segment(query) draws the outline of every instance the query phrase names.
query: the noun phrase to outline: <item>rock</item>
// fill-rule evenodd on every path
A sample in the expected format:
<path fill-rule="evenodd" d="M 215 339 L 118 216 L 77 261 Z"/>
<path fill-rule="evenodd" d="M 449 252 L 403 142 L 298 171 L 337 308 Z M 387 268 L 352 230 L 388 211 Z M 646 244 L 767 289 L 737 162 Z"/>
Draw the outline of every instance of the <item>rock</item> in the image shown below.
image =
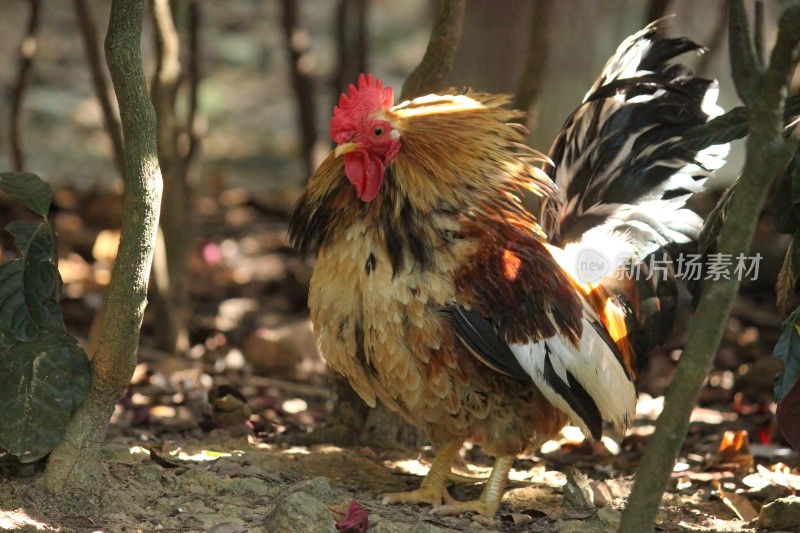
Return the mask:
<path fill-rule="evenodd" d="M 314 478 L 301 481 L 293 484 L 283 490 L 280 497 L 300 492 L 305 493 L 327 504 L 337 503 L 342 498 L 338 498 L 336 493 L 326 478 L 322 476 L 319 476 Z"/>
<path fill-rule="evenodd" d="M 563 487 L 564 501 L 565 508 L 569 511 L 574 511 L 578 513 L 589 513 L 595 511 L 594 495 L 592 489 L 586 476 L 574 468 L 570 466 L 565 471 L 567 482 Z"/>
<path fill-rule="evenodd" d="M 428 522 L 420 521 L 409 533 L 444 533 L 455 532 L 455 530 L 448 528 L 443 528 L 432 524 Z"/>
<path fill-rule="evenodd" d="M 337 533 L 333 516 L 325 505 L 319 500 L 304 492 L 295 492 L 280 497 L 266 525 L 266 530 L 275 533 L 295 533 L 299 531 L 304 531 L 324 533 Z"/>
<path fill-rule="evenodd" d="M 161 480 L 163 467 L 155 464 L 149 464 L 145 463 L 145 464 L 136 465 L 135 470 L 135 476 L 145 482 L 150 484 L 159 483 Z"/>
<path fill-rule="evenodd" d="M 306 381 L 314 376 L 324 375 L 324 363 L 317 350 L 309 320 L 300 320 L 275 328 L 262 327 L 249 334 L 244 340 L 242 347 L 242 352 L 246 360 L 250 362 L 258 373 L 274 378 Z"/>
<path fill-rule="evenodd" d="M 370 516 L 370 524 L 369 533 L 454 533 L 457 531 L 449 528 L 443 528 L 427 522 L 421 521 L 415 524 L 406 522 L 401 522 L 390 520 L 383 520 L 376 524 L 373 523 Z"/>
<path fill-rule="evenodd" d="M 614 509 L 609 506 L 605 506 L 597 511 L 594 517 L 594 519 L 606 525 L 608 531 L 615 531 L 621 522 L 621 511 Z"/>
<path fill-rule="evenodd" d="M 199 496 L 215 494 L 228 486 L 229 481 L 224 480 L 215 474 L 197 467 L 190 469 L 181 475 L 174 478 L 174 482 L 178 490 L 198 495 Z"/>
<path fill-rule="evenodd" d="M 257 299 L 241 297 L 239 298 L 231 298 L 224 300 L 219 304 L 217 316 L 217 326 L 223 330 L 230 330 L 241 324 L 246 319 L 259 312 L 259 304 Z"/>
<path fill-rule="evenodd" d="M 621 518 L 621 512 L 609 506 L 606 506 L 599 509 L 591 516 L 584 519 L 578 519 L 558 520 L 552 524 L 547 531 L 556 531 L 560 533 L 604 533 L 616 530 L 619 525 Z"/>
<path fill-rule="evenodd" d="M 760 511 L 758 521 L 759 527 L 773 529 L 792 530 L 796 530 L 800 529 L 800 497 L 796 496 L 788 496 L 790 497 L 781 498 L 763 506 Z"/>
<path fill-rule="evenodd" d="M 261 479 L 252 477 L 233 478 L 227 488 L 227 491 L 244 496 L 272 496 L 275 492 L 275 488 L 269 485 Z"/>
<path fill-rule="evenodd" d="M 208 533 L 243 533 L 247 531 L 247 527 L 245 525 L 233 522 L 225 522 L 223 523 L 217 524 L 208 529 Z"/>

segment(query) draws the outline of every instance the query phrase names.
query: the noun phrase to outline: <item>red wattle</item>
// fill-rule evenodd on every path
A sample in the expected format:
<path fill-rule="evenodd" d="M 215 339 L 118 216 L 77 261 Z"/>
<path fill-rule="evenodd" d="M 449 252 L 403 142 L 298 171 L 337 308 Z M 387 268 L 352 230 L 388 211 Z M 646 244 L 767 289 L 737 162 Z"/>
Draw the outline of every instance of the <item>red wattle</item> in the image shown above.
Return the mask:
<path fill-rule="evenodd" d="M 384 166 L 380 160 L 371 156 L 365 151 L 358 151 L 349 153 L 345 155 L 345 173 L 350 182 L 354 185 L 359 199 L 366 202 L 374 200 L 378 195 L 383 178 Z"/>

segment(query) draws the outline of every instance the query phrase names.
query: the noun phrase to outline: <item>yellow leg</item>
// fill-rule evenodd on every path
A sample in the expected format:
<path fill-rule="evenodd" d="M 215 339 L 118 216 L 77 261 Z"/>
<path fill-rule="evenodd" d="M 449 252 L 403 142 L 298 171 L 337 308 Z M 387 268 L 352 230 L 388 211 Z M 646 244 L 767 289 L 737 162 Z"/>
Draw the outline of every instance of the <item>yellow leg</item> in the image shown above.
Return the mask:
<path fill-rule="evenodd" d="M 455 441 L 443 444 L 439 449 L 428 474 L 423 481 L 419 489 L 413 491 L 385 494 L 383 498 L 383 504 L 410 503 L 425 503 L 437 508 L 444 503 L 450 503 L 455 501 L 449 493 L 446 487 L 450 484 L 451 468 L 452 460 L 461 448 L 462 442 Z"/>
<path fill-rule="evenodd" d="M 455 515 L 467 512 L 474 512 L 486 519 L 492 519 L 499 508 L 509 473 L 516 456 L 502 456 L 496 458 L 493 468 L 479 499 L 466 502 L 454 502 L 444 505 L 432 510 L 431 514 L 442 515 Z"/>

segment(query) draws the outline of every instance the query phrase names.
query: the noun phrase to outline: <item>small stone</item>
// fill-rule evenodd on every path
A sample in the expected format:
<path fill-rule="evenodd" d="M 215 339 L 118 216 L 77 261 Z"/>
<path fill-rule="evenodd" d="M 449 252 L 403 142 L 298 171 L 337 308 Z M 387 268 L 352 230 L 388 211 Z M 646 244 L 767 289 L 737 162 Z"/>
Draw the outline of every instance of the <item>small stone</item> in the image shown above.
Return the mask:
<path fill-rule="evenodd" d="M 442 528 L 427 522 L 421 521 L 415 524 L 409 522 L 405 522 L 390 520 L 384 520 L 377 524 L 372 524 L 372 516 L 370 516 L 370 524 L 369 533 L 455 533 L 455 530 L 447 528 Z"/>
<path fill-rule="evenodd" d="M 759 514 L 758 523 L 759 527 L 772 529 L 793 530 L 800 528 L 800 497 L 796 496 L 791 496 L 778 499 L 762 507 Z"/>
<path fill-rule="evenodd" d="M 333 516 L 325 505 L 319 500 L 304 492 L 296 492 L 280 497 L 266 525 L 266 530 L 275 533 L 295 533 L 299 531 L 310 531 L 322 533 L 337 533 Z"/>
<path fill-rule="evenodd" d="M 261 479 L 250 477 L 244 477 L 240 478 L 233 478 L 227 488 L 228 491 L 234 494 L 238 494 L 248 496 L 272 496 L 275 492 L 275 488 L 267 484 Z"/>
<path fill-rule="evenodd" d="M 323 476 L 319 476 L 314 478 L 301 481 L 293 484 L 288 487 L 281 493 L 281 497 L 286 495 L 300 492 L 305 493 L 327 504 L 338 503 L 338 499 L 334 490 L 327 479 Z"/>
<path fill-rule="evenodd" d="M 598 510 L 594 518 L 603 523 L 608 525 L 608 531 L 615 531 L 621 520 L 621 512 L 609 506 L 605 506 Z"/>
<path fill-rule="evenodd" d="M 242 524 L 237 523 L 233 522 L 226 522 L 217 524 L 208 529 L 208 533 L 243 533 L 247 531 L 247 527 Z"/>
<path fill-rule="evenodd" d="M 163 467 L 153 464 L 141 464 L 136 466 L 135 472 L 136 477 L 147 483 L 159 483 L 161 480 Z"/>
<path fill-rule="evenodd" d="M 277 328 L 260 328 L 247 335 L 243 342 L 242 351 L 244 358 L 252 364 L 256 372 L 273 378 L 306 381 L 324 371 L 324 363 L 318 352 L 311 325 L 306 319 L 289 323 Z"/>
<path fill-rule="evenodd" d="M 613 501 L 613 497 L 607 484 L 602 481 L 592 481 L 590 484 L 593 493 L 594 503 L 597 507 L 603 507 L 609 504 Z"/>
<path fill-rule="evenodd" d="M 570 466 L 565 471 L 567 482 L 563 488 L 564 500 L 564 506 L 569 511 L 574 511 L 578 513 L 587 513 L 595 511 L 594 496 L 592 489 L 586 476 L 574 468 Z"/>
<path fill-rule="evenodd" d="M 420 521 L 409 533 L 444 533 L 455 532 L 455 530 L 448 528 L 443 528 L 432 524 L 428 522 Z"/>

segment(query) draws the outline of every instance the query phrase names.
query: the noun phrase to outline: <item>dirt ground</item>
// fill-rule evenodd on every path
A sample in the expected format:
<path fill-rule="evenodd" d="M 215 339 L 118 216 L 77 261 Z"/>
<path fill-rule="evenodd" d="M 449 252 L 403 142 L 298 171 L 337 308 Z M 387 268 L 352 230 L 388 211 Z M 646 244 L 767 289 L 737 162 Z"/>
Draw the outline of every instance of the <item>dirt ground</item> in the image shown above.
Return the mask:
<path fill-rule="evenodd" d="M 298 531 L 329 531 L 334 519 L 341 520 L 350 501 L 357 500 L 369 513 L 370 531 L 388 533 L 456 531 L 519 531 L 602 532 L 614 530 L 620 518 L 619 509 L 631 486 L 631 476 L 606 476 L 603 471 L 613 471 L 613 462 L 586 470 L 591 477 L 602 481 L 603 492 L 611 497 L 604 507 L 590 512 L 569 511 L 564 505 L 565 475 L 539 460 L 521 459 L 511 474 L 512 481 L 495 524 L 487 527 L 464 517 L 441 517 L 429 515 L 429 507 L 410 505 L 389 506 L 381 504 L 381 493 L 416 488 L 427 466 L 430 453 L 424 455 L 391 453 L 388 458 L 371 450 L 319 446 L 311 448 L 258 444 L 225 431 L 216 431 L 199 440 L 188 438 L 171 441 L 162 457 L 168 467 L 161 466 L 151 459 L 146 443 L 120 437 L 111 438 L 106 447 L 111 482 L 108 503 L 102 514 L 63 516 L 41 515 L 22 506 L 21 495 L 35 476 L 21 477 L 0 484 L 0 526 L 8 530 L 111 531 L 205 531 L 212 532 L 271 531 L 277 506 L 289 495 L 304 491 L 330 511 L 325 521 L 308 512 L 291 515 Z M 700 489 L 667 494 L 659 520 L 660 531 L 754 531 L 713 495 L 709 484 L 700 482 Z M 465 463 L 458 471 L 476 477 L 489 474 L 486 465 Z M 452 491 L 459 500 L 478 496 L 479 486 L 463 485 Z"/>

